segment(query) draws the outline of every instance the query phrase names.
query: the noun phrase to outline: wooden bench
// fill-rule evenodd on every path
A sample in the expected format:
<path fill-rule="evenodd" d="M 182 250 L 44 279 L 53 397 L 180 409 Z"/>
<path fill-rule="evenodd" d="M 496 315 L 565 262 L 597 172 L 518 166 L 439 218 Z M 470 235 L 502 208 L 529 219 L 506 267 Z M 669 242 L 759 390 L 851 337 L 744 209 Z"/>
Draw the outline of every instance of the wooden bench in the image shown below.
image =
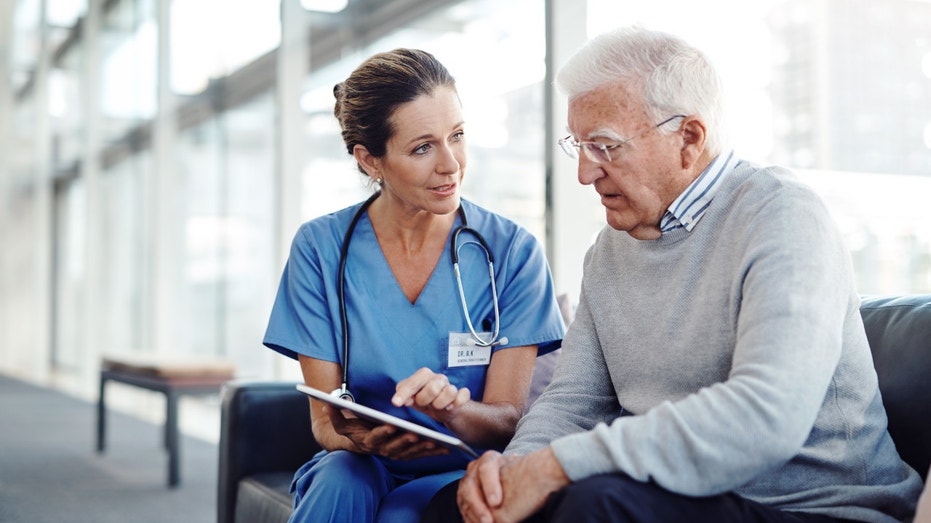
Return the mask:
<path fill-rule="evenodd" d="M 180 483 L 179 460 L 180 455 L 178 427 L 178 399 L 183 395 L 201 395 L 218 394 L 225 383 L 234 377 L 235 369 L 233 364 L 226 360 L 152 355 L 134 355 L 130 356 L 105 356 L 101 362 L 97 416 L 97 453 L 103 453 L 106 445 L 106 414 L 105 385 L 109 380 L 165 394 L 166 400 L 166 411 L 164 429 L 164 444 L 168 452 L 168 487 L 175 487 Z"/>

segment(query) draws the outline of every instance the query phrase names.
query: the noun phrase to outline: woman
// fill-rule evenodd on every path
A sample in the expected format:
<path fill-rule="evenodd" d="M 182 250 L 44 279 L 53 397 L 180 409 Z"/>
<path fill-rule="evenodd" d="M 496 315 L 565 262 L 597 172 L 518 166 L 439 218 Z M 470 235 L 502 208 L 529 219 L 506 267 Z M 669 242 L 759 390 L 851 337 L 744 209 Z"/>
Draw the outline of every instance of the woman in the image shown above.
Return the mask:
<path fill-rule="evenodd" d="M 477 449 L 502 448 L 512 436 L 524 406 L 536 356 L 556 349 L 564 332 L 548 267 L 538 242 L 526 230 L 459 197 L 467 158 L 461 105 L 452 76 L 431 54 L 418 50 L 401 49 L 372 56 L 335 88 L 335 111 L 347 149 L 378 190 L 368 201 L 303 224 L 295 237 L 264 341 L 266 346 L 299 360 L 306 385 L 335 393 L 347 390 L 363 404 L 453 435 Z M 389 426 L 374 426 L 310 400 L 313 435 L 324 449 L 296 473 L 292 488 L 295 509 L 290 521 L 416 521 L 435 491 L 462 475 L 468 457 Z M 462 295 L 450 259 L 451 251 L 458 253 Z M 494 268 L 494 286 L 488 271 Z"/>

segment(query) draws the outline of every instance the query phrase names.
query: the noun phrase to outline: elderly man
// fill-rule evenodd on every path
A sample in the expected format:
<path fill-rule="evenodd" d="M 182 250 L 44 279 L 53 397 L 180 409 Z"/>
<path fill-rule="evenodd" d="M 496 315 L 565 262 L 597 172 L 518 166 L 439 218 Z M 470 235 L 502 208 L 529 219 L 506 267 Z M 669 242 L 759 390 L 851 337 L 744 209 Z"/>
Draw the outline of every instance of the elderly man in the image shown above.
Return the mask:
<path fill-rule="evenodd" d="M 850 262 L 841 237 L 819 198 L 785 169 L 748 164 L 723 146 L 721 96 L 717 74 L 702 53 L 674 36 L 638 28 L 623 28 L 593 39 L 560 70 L 556 82 L 569 101 L 568 126 L 571 134 L 559 143 L 578 163 L 578 180 L 598 191 L 608 222 L 586 255 L 579 308 L 563 343 L 563 353 L 552 382 L 522 421 L 504 455 L 490 452 L 471 464 L 466 476 L 436 497 L 424 519 L 447 522 L 456 502 L 466 522 L 550 521 L 555 522 L 771 522 L 904 521 L 912 517 L 921 487 L 920 476 L 901 460 L 890 437 L 862 321 Z"/>

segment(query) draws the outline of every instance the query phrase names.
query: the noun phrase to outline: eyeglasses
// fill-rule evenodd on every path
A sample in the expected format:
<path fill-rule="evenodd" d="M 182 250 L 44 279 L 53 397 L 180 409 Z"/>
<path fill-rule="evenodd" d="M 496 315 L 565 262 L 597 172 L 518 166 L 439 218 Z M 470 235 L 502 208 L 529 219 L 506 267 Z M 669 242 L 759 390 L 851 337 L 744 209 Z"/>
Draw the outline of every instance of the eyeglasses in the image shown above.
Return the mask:
<path fill-rule="evenodd" d="M 608 144 L 597 142 L 586 141 L 580 142 L 573 139 L 571 135 L 558 140 L 558 143 L 564 152 L 571 158 L 578 159 L 580 149 L 584 150 L 586 157 L 593 162 L 598 163 L 609 163 L 613 160 L 610 151 L 621 148 L 636 139 L 644 136 L 653 130 L 662 126 L 677 118 L 684 118 L 686 115 L 675 115 L 657 124 L 641 134 L 625 140 L 616 143 Z"/>

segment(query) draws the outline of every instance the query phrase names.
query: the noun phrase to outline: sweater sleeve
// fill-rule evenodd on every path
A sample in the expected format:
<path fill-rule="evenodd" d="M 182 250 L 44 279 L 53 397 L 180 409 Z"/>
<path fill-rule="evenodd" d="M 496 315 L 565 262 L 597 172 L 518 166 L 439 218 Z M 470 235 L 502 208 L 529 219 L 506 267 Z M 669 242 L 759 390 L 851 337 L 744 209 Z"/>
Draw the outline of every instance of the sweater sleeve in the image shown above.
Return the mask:
<path fill-rule="evenodd" d="M 592 429 L 596 423 L 611 420 L 621 414 L 622 410 L 618 404 L 600 347 L 588 305 L 583 297 L 563 341 L 563 350 L 550 383 L 519 423 L 514 437 L 506 450 L 505 454 L 526 454 L 546 445 L 555 438 Z"/>

